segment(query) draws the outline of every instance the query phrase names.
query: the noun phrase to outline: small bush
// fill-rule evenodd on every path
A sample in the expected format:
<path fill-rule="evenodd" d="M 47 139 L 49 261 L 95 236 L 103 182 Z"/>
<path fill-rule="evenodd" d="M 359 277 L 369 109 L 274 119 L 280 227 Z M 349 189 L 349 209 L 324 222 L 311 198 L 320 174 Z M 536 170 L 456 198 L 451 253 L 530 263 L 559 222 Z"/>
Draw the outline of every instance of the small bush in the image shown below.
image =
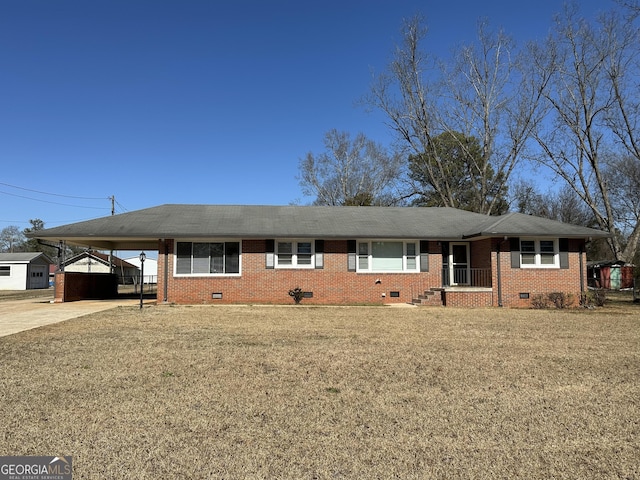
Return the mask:
<path fill-rule="evenodd" d="M 575 302 L 575 295 L 562 292 L 553 292 L 548 294 L 537 294 L 532 297 L 531 302 L 532 308 L 537 309 L 555 308 L 560 309 L 570 308 Z"/>
<path fill-rule="evenodd" d="M 304 291 L 299 287 L 295 287 L 297 288 L 292 289 L 288 292 L 290 296 L 294 299 L 295 304 L 299 304 L 304 296 Z"/>
<path fill-rule="evenodd" d="M 603 289 L 597 289 L 593 290 L 590 290 L 583 294 L 581 302 L 582 306 L 587 308 L 600 307 L 604 306 L 607 300 L 606 297 L 606 291 Z"/>
<path fill-rule="evenodd" d="M 553 292 L 548 294 L 548 298 L 551 305 L 555 306 L 555 308 L 561 309 L 568 308 L 572 306 L 574 302 L 574 297 L 572 294 L 568 294 L 563 292 Z"/>
<path fill-rule="evenodd" d="M 548 308 L 548 301 L 546 296 L 541 294 L 536 294 L 535 296 L 534 294 L 531 300 L 532 308 L 537 309 L 543 309 Z"/>

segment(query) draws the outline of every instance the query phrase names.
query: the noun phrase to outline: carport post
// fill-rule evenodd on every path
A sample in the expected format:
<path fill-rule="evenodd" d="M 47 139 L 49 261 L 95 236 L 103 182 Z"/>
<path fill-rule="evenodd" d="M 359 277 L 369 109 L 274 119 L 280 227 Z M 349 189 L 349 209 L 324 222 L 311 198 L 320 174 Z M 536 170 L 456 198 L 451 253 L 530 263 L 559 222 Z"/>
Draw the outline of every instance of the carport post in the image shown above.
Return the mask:
<path fill-rule="evenodd" d="M 143 250 L 143 252 L 141 252 L 139 257 L 141 264 L 141 268 L 140 289 L 140 309 L 144 308 L 143 307 L 143 299 L 144 277 L 144 262 L 146 259 L 146 255 Z"/>

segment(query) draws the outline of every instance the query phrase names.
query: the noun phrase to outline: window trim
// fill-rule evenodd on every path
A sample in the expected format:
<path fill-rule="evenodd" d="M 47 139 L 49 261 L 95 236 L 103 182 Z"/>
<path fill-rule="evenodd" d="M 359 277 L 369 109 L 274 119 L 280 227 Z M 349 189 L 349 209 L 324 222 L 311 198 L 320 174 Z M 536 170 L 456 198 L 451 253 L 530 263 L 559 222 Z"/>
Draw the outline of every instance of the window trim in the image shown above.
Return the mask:
<path fill-rule="evenodd" d="M 274 241 L 274 269 L 316 269 L 316 247 L 314 239 L 298 238 L 281 238 Z M 289 242 L 292 246 L 291 253 L 281 254 L 284 255 L 291 255 L 291 264 L 280 264 L 280 244 L 284 244 Z M 310 255 L 310 264 L 298 264 L 298 255 Z M 310 253 L 300 253 L 299 246 L 302 243 L 310 245 Z"/>
<path fill-rule="evenodd" d="M 560 269 L 560 261 L 559 242 L 558 238 L 538 237 L 520 237 L 520 268 L 532 268 L 555 269 Z M 541 242 L 553 242 L 553 263 L 545 264 L 541 263 L 542 254 L 551 252 L 542 252 L 541 246 Z M 523 252 L 523 242 L 534 242 L 534 250 L 531 252 Z M 523 258 L 523 254 L 534 254 L 534 263 L 524 263 Z"/>
<path fill-rule="evenodd" d="M 240 277 L 242 274 L 242 240 L 236 239 L 203 238 L 202 238 L 198 238 L 194 239 L 174 239 L 173 264 L 173 277 Z M 193 243 L 238 243 L 238 273 L 193 273 Z M 178 259 L 178 243 L 191 243 L 191 273 L 177 273 Z M 223 257 L 223 265 L 226 265 L 226 252 Z"/>
<path fill-rule="evenodd" d="M 358 239 L 356 242 L 356 273 L 376 273 L 380 274 L 391 273 L 421 273 L 420 266 L 421 257 L 420 241 L 412 239 Z M 383 243 L 385 242 L 392 243 L 402 243 L 402 269 L 398 270 L 382 270 L 373 268 L 373 243 Z M 407 252 L 407 244 L 414 244 L 414 252 L 409 256 Z M 413 259 L 414 263 L 414 269 L 407 268 L 409 258 Z M 364 247 L 361 251 L 361 245 L 366 245 L 366 254 L 364 254 Z M 361 268 L 361 264 L 365 263 L 366 260 L 367 268 Z"/>

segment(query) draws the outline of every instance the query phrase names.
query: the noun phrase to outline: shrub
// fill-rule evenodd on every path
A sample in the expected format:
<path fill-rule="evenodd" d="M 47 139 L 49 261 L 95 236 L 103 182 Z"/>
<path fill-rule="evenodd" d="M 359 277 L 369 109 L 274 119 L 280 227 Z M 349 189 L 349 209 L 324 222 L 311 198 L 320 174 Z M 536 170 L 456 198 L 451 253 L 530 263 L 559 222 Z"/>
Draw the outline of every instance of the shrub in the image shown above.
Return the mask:
<path fill-rule="evenodd" d="M 537 309 L 543 309 L 548 308 L 548 301 L 546 296 L 541 294 L 535 294 L 537 295 L 533 295 L 532 300 L 531 299 L 532 308 Z"/>
<path fill-rule="evenodd" d="M 531 304 L 533 309 L 541 309 L 552 308 L 563 309 L 571 307 L 575 301 L 574 295 L 562 292 L 554 292 L 547 294 L 537 294 L 532 297 Z"/>
<path fill-rule="evenodd" d="M 574 296 L 571 294 L 567 294 L 563 292 L 553 292 L 548 294 L 548 298 L 550 303 L 555 306 L 555 308 L 561 309 L 568 308 L 572 306 L 574 302 Z"/>
<path fill-rule="evenodd" d="M 594 290 L 590 290 L 583 294 L 581 302 L 582 306 L 587 308 L 600 307 L 604 306 L 606 302 L 606 291 L 603 289 L 596 289 Z"/>
<path fill-rule="evenodd" d="M 290 296 L 294 299 L 295 304 L 299 304 L 304 296 L 304 291 L 299 287 L 295 287 L 297 288 L 292 289 L 288 292 Z"/>

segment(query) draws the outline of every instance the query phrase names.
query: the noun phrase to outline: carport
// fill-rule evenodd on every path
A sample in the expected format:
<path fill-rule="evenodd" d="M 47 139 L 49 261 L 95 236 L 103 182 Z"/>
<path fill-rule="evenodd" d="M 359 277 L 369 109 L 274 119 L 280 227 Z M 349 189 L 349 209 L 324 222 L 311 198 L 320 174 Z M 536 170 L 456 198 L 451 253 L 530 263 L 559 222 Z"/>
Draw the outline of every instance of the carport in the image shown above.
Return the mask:
<path fill-rule="evenodd" d="M 147 235 L 123 235 L 123 230 L 131 228 L 135 231 L 139 226 L 141 231 L 145 231 L 144 223 L 133 226 L 129 225 L 124 227 L 113 222 L 113 217 L 105 217 L 84 222 L 58 227 L 44 231 L 33 232 L 29 236 L 60 245 L 60 251 L 64 251 L 64 245 L 70 245 L 79 246 L 84 248 L 109 252 L 118 251 L 132 251 L 143 252 L 158 251 L 159 247 L 164 244 L 163 239 L 154 238 Z M 66 272 L 60 270 L 55 273 L 55 284 L 54 301 L 58 303 L 82 300 L 111 299 L 118 297 L 118 286 L 117 275 L 108 273 L 88 273 Z M 156 226 L 159 219 L 148 219 Z M 45 232 L 54 232 L 49 235 Z"/>

